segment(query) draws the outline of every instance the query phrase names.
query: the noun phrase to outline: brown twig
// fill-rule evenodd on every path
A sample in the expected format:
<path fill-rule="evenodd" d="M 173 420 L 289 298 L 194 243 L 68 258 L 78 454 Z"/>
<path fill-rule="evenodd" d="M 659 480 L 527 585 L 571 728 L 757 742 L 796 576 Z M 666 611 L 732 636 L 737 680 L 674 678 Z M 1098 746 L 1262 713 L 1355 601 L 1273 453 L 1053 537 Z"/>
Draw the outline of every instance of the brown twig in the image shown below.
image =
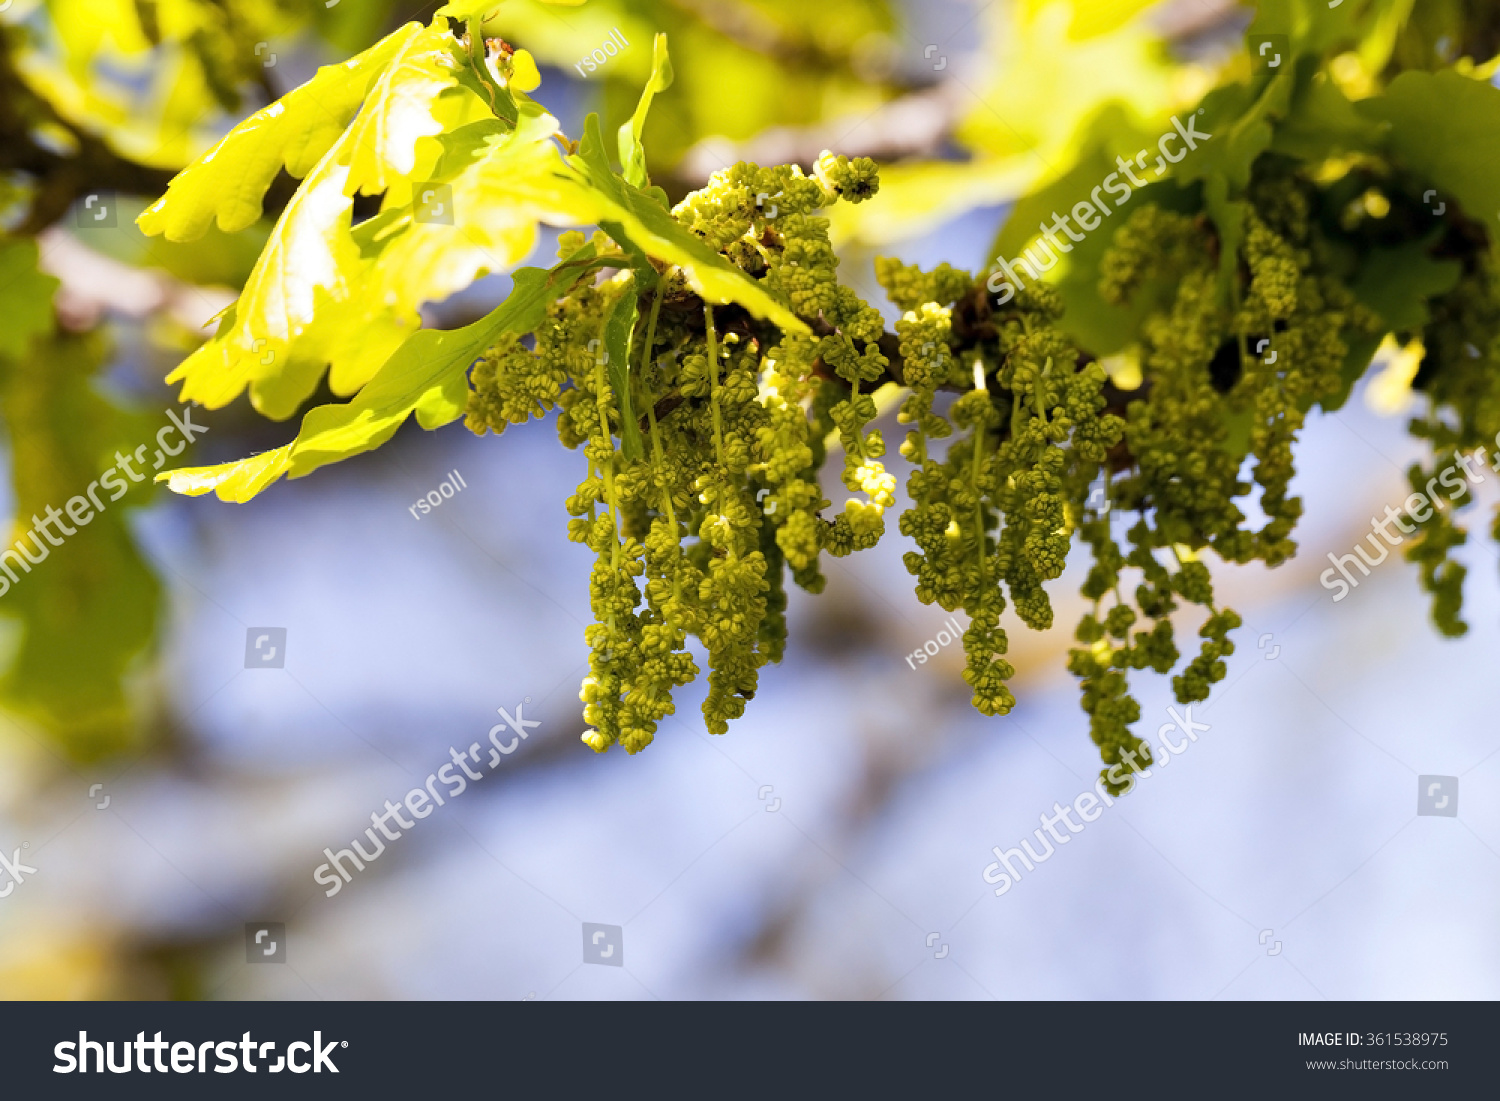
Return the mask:
<path fill-rule="evenodd" d="M 163 193 L 174 172 L 141 165 L 113 151 L 104 140 L 66 119 L 43 98 L 34 94 L 16 70 L 8 41 L 0 37 L 0 172 L 21 172 L 37 181 L 31 206 L 15 233 L 33 235 L 60 221 L 78 197 L 102 190 L 154 197 Z M 64 128 L 72 139 L 77 151 L 68 156 L 38 143 L 34 134 L 38 124 L 45 122 Z"/>

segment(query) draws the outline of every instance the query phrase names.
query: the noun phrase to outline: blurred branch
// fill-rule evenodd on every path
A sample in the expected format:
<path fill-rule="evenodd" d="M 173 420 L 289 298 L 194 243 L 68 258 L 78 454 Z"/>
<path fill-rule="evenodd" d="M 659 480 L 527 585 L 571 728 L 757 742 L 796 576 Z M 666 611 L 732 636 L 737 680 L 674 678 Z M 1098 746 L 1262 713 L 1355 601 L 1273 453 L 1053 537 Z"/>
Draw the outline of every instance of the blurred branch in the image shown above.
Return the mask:
<path fill-rule="evenodd" d="M 59 221 L 79 196 L 102 189 L 154 198 L 164 192 L 175 172 L 140 165 L 116 153 L 103 140 L 65 119 L 44 99 L 33 92 L 18 73 L 8 43 L 0 51 L 0 172 L 23 172 L 37 181 L 31 207 L 16 232 L 33 235 Z M 35 127 L 44 121 L 66 129 L 75 144 L 76 152 L 67 156 L 37 142 Z"/>
<path fill-rule="evenodd" d="M 839 72 L 846 72 L 867 79 L 873 74 L 857 72 L 860 62 L 849 50 L 830 51 L 811 36 L 789 34 L 773 20 L 752 6 L 737 0 L 665 0 L 668 4 L 714 31 L 749 49 L 776 60 L 779 65 L 790 67 L 812 67 Z"/>
<path fill-rule="evenodd" d="M 1238 0 L 1171 0 L 1153 11 L 1150 17 L 1157 29 L 1164 37 L 1179 42 L 1195 40 L 1237 30 L 1240 22 L 1248 20 L 1250 13 Z"/>
<path fill-rule="evenodd" d="M 867 115 L 848 115 L 809 127 L 773 127 L 751 139 L 738 143 L 719 138 L 704 139 L 690 149 L 675 172 L 687 190 L 702 186 L 714 172 L 743 160 L 761 164 L 798 164 L 810 167 L 822 152 L 829 149 L 852 157 L 867 156 L 882 162 L 936 155 L 953 131 L 972 96 L 956 83 L 949 82 L 917 91 L 888 102 Z"/>
<path fill-rule="evenodd" d="M 138 320 L 162 311 L 186 329 L 210 336 L 212 319 L 235 299 L 234 292 L 226 288 L 200 287 L 185 283 L 162 272 L 142 269 L 95 252 L 61 229 L 49 228 L 40 235 L 43 269 L 62 281 L 56 302 L 59 317 L 67 328 L 82 332 L 96 327 L 105 312 Z"/>
<path fill-rule="evenodd" d="M 867 156 L 883 163 L 939 156 L 975 100 L 973 92 L 954 79 L 901 95 L 866 115 L 851 115 L 805 127 L 774 127 L 740 143 L 721 138 L 704 139 L 693 146 L 668 178 L 658 180 L 673 196 L 702 186 L 714 172 L 743 160 L 759 164 L 798 164 L 809 167 L 825 149 L 852 157 Z M 1154 11 L 1152 18 L 1163 38 L 1184 48 L 1237 33 L 1247 14 L 1237 0 L 1173 0 Z M 675 5 L 695 12 L 714 12 L 723 25 L 711 21 L 710 25 L 756 49 L 756 20 L 709 0 L 671 0 Z"/>

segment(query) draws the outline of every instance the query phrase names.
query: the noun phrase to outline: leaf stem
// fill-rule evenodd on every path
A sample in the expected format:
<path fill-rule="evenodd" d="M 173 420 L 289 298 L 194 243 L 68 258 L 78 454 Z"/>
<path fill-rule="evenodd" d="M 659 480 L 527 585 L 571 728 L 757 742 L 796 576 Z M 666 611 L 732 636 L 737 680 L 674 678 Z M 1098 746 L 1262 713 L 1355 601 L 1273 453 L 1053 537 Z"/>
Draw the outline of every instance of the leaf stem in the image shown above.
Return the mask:
<path fill-rule="evenodd" d="M 723 441 L 719 397 L 717 339 L 711 304 L 705 301 L 706 332 L 713 432 L 717 460 L 720 466 L 724 466 Z"/>
<path fill-rule="evenodd" d="M 645 343 L 642 356 L 640 374 L 644 386 L 647 384 L 646 370 L 651 358 L 661 303 L 661 294 L 659 288 L 655 295 L 649 316 Z M 658 430 L 655 412 L 655 402 L 647 400 L 646 404 L 648 421 L 654 456 L 659 470 L 665 471 L 665 460 L 663 448 Z M 675 532 L 677 523 L 671 499 L 670 487 L 664 484 L 662 488 L 663 502 L 667 516 Z"/>
<path fill-rule="evenodd" d="M 595 355 L 596 412 L 601 430 L 601 441 L 611 449 L 611 458 L 600 467 L 605 482 L 607 501 L 609 507 L 614 534 L 611 551 L 611 563 L 613 571 L 618 574 L 619 566 L 620 522 L 614 482 L 614 445 L 608 422 L 608 415 L 605 396 L 609 393 L 604 373 L 604 356 Z"/>
<path fill-rule="evenodd" d="M 977 548 L 982 590 L 988 589 L 988 576 L 985 527 L 983 516 L 983 497 L 980 481 L 983 465 L 983 447 L 985 426 L 982 419 L 975 426 L 973 434 L 973 464 L 971 470 L 971 486 L 976 498 L 975 513 Z"/>
<path fill-rule="evenodd" d="M 483 33 L 483 17 L 472 17 L 466 21 L 470 59 L 475 68 L 478 79 L 488 92 L 492 113 L 496 113 L 495 87 L 487 77 L 485 61 L 486 49 Z"/>

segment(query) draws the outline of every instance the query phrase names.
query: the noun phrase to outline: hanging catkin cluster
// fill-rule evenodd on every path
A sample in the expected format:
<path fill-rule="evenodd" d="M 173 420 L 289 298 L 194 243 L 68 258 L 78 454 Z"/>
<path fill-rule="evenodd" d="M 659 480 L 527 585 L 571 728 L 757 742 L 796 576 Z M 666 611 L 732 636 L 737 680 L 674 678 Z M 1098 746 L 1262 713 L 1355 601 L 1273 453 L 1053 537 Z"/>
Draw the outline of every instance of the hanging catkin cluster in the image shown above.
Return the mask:
<path fill-rule="evenodd" d="M 960 356 L 953 348 L 953 308 L 976 306 L 974 282 L 944 266 L 929 275 L 887 259 L 877 264 L 877 275 L 896 305 L 908 311 L 897 325 L 909 395 L 899 417 L 912 426 L 901 453 L 914 467 L 907 487 L 914 506 L 901 517 L 901 531 L 919 547 L 904 557 L 921 601 L 968 613 L 965 680 L 973 688 L 973 706 L 987 715 L 1006 714 L 1016 702 L 1005 682 L 1015 671 L 1004 658 L 1009 643 L 999 621 L 1008 597 L 1020 619 L 1035 630 L 1050 627 L 1054 613 L 1042 583 L 1061 575 L 1079 512 L 1073 503 L 1082 500 L 1124 427 L 1119 417 L 1104 412 L 1104 369 L 1087 361 L 1055 326 L 1061 310 L 1055 291 L 1043 285 L 1024 291 L 994 313 L 978 298 L 979 317 L 966 320 L 970 337 Z M 945 418 L 933 411 L 939 387 L 962 391 Z M 955 427 L 963 432 L 938 459 L 930 442 L 951 436 Z"/>
<path fill-rule="evenodd" d="M 632 271 L 576 288 L 553 305 L 530 350 L 514 335 L 489 350 L 475 369 L 468 422 L 475 431 L 500 430 L 557 407 L 560 439 L 586 456 L 587 474 L 569 501 L 570 535 L 597 555 L 591 578 L 590 673 L 582 688 L 588 743 L 598 752 L 618 743 L 632 754 L 650 743 L 660 720 L 674 711 L 670 693 L 700 672 L 685 645 L 691 635 L 708 651 L 709 694 L 702 708 L 709 731 L 722 734 L 756 693 L 760 666 L 781 659 L 786 635 L 784 573 L 812 592 L 823 587 L 817 561 L 823 551 L 842 556 L 879 541 L 895 484 L 879 460 L 885 452 L 869 390 L 890 366 L 878 347 L 884 328 L 881 314 L 836 280 L 837 261 L 818 209 L 841 199 L 858 202 L 877 191 L 873 163 L 825 155 L 812 177 L 793 167 L 763 169 L 743 163 L 723 172 L 672 211 L 674 216 L 809 322 L 816 335 L 788 334 L 734 306 L 707 306 L 676 269 L 659 272 L 649 288 Z M 638 307 L 626 384 L 644 444 L 636 457 L 626 455 L 620 396 L 603 350 L 605 324 L 627 295 Z M 845 452 L 844 483 L 855 494 L 832 521 L 818 481 L 828 435 L 836 432 Z M 564 257 L 584 243 L 571 233 L 560 244 Z"/>
<path fill-rule="evenodd" d="M 1118 232 L 1101 266 L 1101 295 L 1122 304 L 1151 282 L 1176 288 L 1145 321 L 1140 349 L 1142 385 L 1128 396 L 1125 441 L 1130 463 L 1106 487 L 1114 519 L 1096 518 L 1082 527 L 1095 561 L 1082 592 L 1095 606 L 1078 627 L 1069 667 L 1082 680 L 1083 704 L 1105 763 L 1152 762 L 1149 748 L 1128 730 L 1141 711 L 1128 691 L 1127 668 L 1169 673 L 1181 658 L 1171 617 L 1181 602 L 1205 608 L 1199 651 L 1171 682 L 1179 703 L 1207 700 L 1212 684 L 1223 679 L 1240 616 L 1216 603 L 1208 569 L 1198 556 L 1209 549 L 1228 562 L 1278 564 L 1296 553 L 1291 536 L 1303 508 L 1287 491 L 1293 470 L 1292 445 L 1310 406 L 1337 394 L 1350 340 L 1376 331 L 1375 319 L 1323 265 L 1313 241 L 1311 219 L 1318 197 L 1310 183 L 1273 165 L 1253 182 L 1238 264 L 1225 286 L 1211 224 L 1152 206 L 1142 207 Z M 1254 488 L 1238 476 L 1248 454 L 1266 523 L 1252 531 L 1235 500 Z M 1138 516 L 1125 533 L 1128 552 L 1115 540 L 1116 525 L 1131 512 Z M 1122 586 L 1122 570 L 1139 571 L 1132 601 Z"/>
<path fill-rule="evenodd" d="M 1381 330 L 1341 279 L 1324 231 L 1337 200 L 1282 161 L 1259 161 L 1237 234 L 1221 234 L 1210 220 L 1143 203 L 1117 230 L 1100 267 L 1100 294 L 1108 303 L 1149 305 L 1137 337 L 1138 376 L 1124 390 L 1064 331 L 1059 293 L 1040 283 L 997 305 L 980 279 L 942 264 L 932 272 L 882 258 L 875 275 L 901 315 L 888 335 L 881 314 L 840 281 L 822 207 L 875 194 L 874 165 L 825 154 L 810 177 L 795 167 L 733 166 L 679 204 L 671 214 L 806 321 L 812 333 L 788 333 L 736 306 L 707 306 L 677 268 L 634 269 L 580 284 L 554 303 L 532 340 L 507 335 L 474 368 L 468 423 L 478 433 L 557 411 L 561 442 L 584 453 L 586 474 L 568 503 L 571 537 L 592 549 L 590 672 L 582 691 L 590 746 L 640 751 L 673 708 L 672 692 L 700 674 L 686 640 L 698 638 L 708 655 L 707 729 L 722 734 L 756 693 L 759 667 L 783 656 L 787 576 L 810 593 L 822 590 L 821 554 L 846 555 L 879 541 L 896 498 L 873 393 L 893 381 L 907 391 L 899 412 L 911 505 L 898 519 L 918 600 L 967 614 L 965 679 L 982 714 L 1005 715 L 1014 705 L 1003 612 L 1040 631 L 1054 624 L 1046 584 L 1062 575 L 1075 535 L 1092 556 L 1080 593 L 1089 604 L 1068 659 L 1105 766 L 1148 767 L 1151 751 L 1129 728 L 1141 717 L 1127 680 L 1131 669 L 1168 674 L 1180 703 L 1201 702 L 1224 676 L 1239 615 L 1217 603 L 1204 555 L 1275 566 L 1293 555 L 1301 502 L 1290 494 L 1293 444 L 1309 409 L 1348 392 L 1350 347 Z M 1438 451 L 1477 447 L 1500 432 L 1500 277 L 1488 258 L 1471 258 L 1458 288 L 1440 300 L 1424 337 L 1446 365 L 1418 376 L 1445 414 L 1415 424 Z M 1462 570 L 1447 554 L 1465 538 L 1446 508 L 1436 510 L 1407 554 L 1421 563 L 1440 626 L 1457 630 Z M 1198 651 L 1182 666 L 1173 620 L 1185 604 L 1202 608 Z M 837 507 L 823 496 L 819 473 L 835 439 L 849 496 Z M 621 315 L 628 320 L 629 370 L 611 370 L 606 329 Z M 1236 502 L 1254 494 L 1265 522 L 1253 529 Z M 561 256 L 585 244 L 581 234 L 564 234 Z"/>
<path fill-rule="evenodd" d="M 1493 472 L 1500 472 L 1500 274 L 1493 254 L 1474 226 L 1447 224 L 1437 248 L 1461 260 L 1462 270 L 1456 287 L 1436 303 L 1422 332 L 1406 334 L 1421 357 L 1413 384 L 1430 402 L 1425 414 L 1411 420 L 1411 434 L 1429 441 L 1431 456 L 1427 462 L 1413 464 L 1407 474 L 1412 492 L 1427 495 L 1433 507 L 1408 513 L 1406 523 L 1416 530 L 1404 554 L 1419 566 L 1422 585 L 1433 595 L 1433 620 L 1440 631 L 1452 637 L 1467 633 L 1461 615 L 1466 568 L 1451 557 L 1453 549 L 1467 542 L 1467 529 L 1456 520 L 1456 510 L 1474 504 L 1474 495 L 1464 487 L 1463 471 L 1456 470 L 1459 456 L 1470 452 Z M 1500 513 L 1498 509 L 1491 527 L 1491 537 L 1500 542 Z M 1437 496 L 1429 494 L 1435 478 L 1444 488 Z"/>

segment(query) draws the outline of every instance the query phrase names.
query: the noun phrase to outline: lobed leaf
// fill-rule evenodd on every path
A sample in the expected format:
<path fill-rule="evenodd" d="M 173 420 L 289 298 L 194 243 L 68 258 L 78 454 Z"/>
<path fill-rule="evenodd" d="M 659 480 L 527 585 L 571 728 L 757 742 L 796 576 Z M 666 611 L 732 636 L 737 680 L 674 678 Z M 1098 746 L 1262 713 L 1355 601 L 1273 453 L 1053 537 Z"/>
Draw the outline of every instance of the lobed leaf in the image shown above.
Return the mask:
<path fill-rule="evenodd" d="M 424 429 L 434 429 L 462 417 L 468 399 L 467 368 L 505 332 L 530 332 L 542 322 L 547 304 L 598 264 L 589 246 L 549 271 L 526 267 L 515 272 L 513 291 L 506 301 L 485 317 L 463 328 L 448 331 L 424 330 L 411 335 L 349 404 L 319 406 L 306 414 L 296 439 L 283 447 L 247 459 L 207 467 L 185 468 L 157 475 L 175 492 L 195 497 L 213 491 L 223 501 L 244 503 L 285 475 L 297 479 L 318 468 L 379 447 L 413 414 Z"/>
<path fill-rule="evenodd" d="M 1395 78 L 1384 95 L 1358 103 L 1360 113 L 1386 127 L 1389 151 L 1404 164 L 1448 196 L 1456 199 L 1470 218 L 1485 222 L 1500 215 L 1500 181 L 1493 167 L 1500 162 L 1500 88 L 1451 71 L 1432 73 L 1408 71 Z"/>
<path fill-rule="evenodd" d="M 409 177 L 416 163 L 416 145 L 420 138 L 442 133 L 445 122 L 434 115 L 437 99 L 457 86 L 458 70 L 468 62 L 457 50 L 457 42 L 441 24 L 435 23 L 404 39 L 372 83 L 365 103 L 352 124 L 348 149 L 350 172 L 345 186 L 349 193 L 380 194 L 399 180 Z"/>
<path fill-rule="evenodd" d="M 364 100 L 370 82 L 404 46 L 423 32 L 422 25 L 412 22 L 343 64 L 320 68 L 312 79 L 238 125 L 202 157 L 172 180 L 166 193 L 138 217 L 138 225 L 147 236 L 165 235 L 171 241 L 192 241 L 202 236 L 213 222 L 228 234 L 247 228 L 260 219 L 264 195 L 283 166 L 293 177 L 305 177 L 341 136 Z"/>
<path fill-rule="evenodd" d="M 461 255 L 468 237 L 444 223 L 424 225 L 413 219 L 416 183 L 405 178 L 410 172 L 431 170 L 432 155 L 421 151 L 422 140 L 450 125 L 463 125 L 482 108 L 478 100 L 458 83 L 457 72 L 464 64 L 447 32 L 414 26 L 414 32 L 399 41 L 353 122 L 324 153 L 282 213 L 235 306 L 225 314 L 216 336 L 182 363 L 167 380 L 183 383 L 182 397 L 215 409 L 249 388 L 254 407 L 271 418 L 287 418 L 312 393 L 327 366 L 335 393 L 350 394 L 363 385 L 418 323 L 421 304 L 467 286 L 478 269 L 511 265 L 523 257 L 535 235 L 534 218 L 515 229 L 502 246 L 490 239 L 481 264 Z M 386 189 L 388 210 L 357 236 L 351 230 L 353 194 Z M 498 195 L 479 195 L 467 204 L 474 212 L 500 201 L 503 214 L 515 215 Z M 556 122 L 527 131 L 526 139 L 541 145 Z M 396 239 L 406 242 L 387 254 L 369 245 L 377 236 L 384 247 Z M 544 151 L 559 168 L 555 151 Z"/>
<path fill-rule="evenodd" d="M 574 225 L 592 221 L 593 203 L 584 186 L 567 170 L 552 139 L 557 120 L 524 98 L 519 105 L 518 125 L 513 128 L 493 118 L 462 127 L 440 138 L 441 151 L 431 181 L 449 189 L 443 201 L 451 205 L 450 223 L 416 219 L 416 203 L 423 197 L 413 192 L 410 205 L 390 208 L 355 231 L 355 238 L 377 266 L 379 293 L 409 303 L 440 299 L 469 285 L 477 277 L 518 264 L 534 248 L 539 224 Z"/>
<path fill-rule="evenodd" d="M 807 332 L 809 327 L 788 308 L 681 224 L 659 202 L 615 173 L 607 161 L 597 115 L 590 114 L 578 153 L 569 157 L 568 162 L 591 187 L 591 222 L 615 222 L 637 247 L 651 257 L 681 266 L 691 286 L 707 301 L 719 304 L 734 301 L 744 306 L 755 316 L 770 320 L 788 332 Z"/>
<path fill-rule="evenodd" d="M 1274 124 L 1288 114 L 1295 82 L 1289 72 L 1261 79 L 1257 85 L 1231 85 L 1217 89 L 1204 98 L 1198 129 L 1214 135 L 1176 168 L 1176 178 L 1183 183 L 1221 177 L 1227 186 L 1226 196 L 1240 196 L 1248 186 L 1254 161 L 1270 147 L 1275 131 Z"/>
<path fill-rule="evenodd" d="M 1430 320 L 1428 301 L 1446 294 L 1456 286 L 1462 274 L 1463 266 L 1458 260 L 1435 260 L 1428 253 L 1429 243 L 1412 241 L 1395 247 L 1374 249 L 1365 260 L 1358 278 L 1350 288 L 1360 301 L 1381 316 L 1388 330 L 1394 332 L 1420 332 Z"/>
<path fill-rule="evenodd" d="M 180 399 L 219 409 L 249 387 L 254 407 L 271 418 L 284 419 L 314 390 L 325 366 L 332 361 L 338 380 L 363 380 L 393 350 L 406 328 L 415 327 L 415 316 L 400 317 L 381 300 L 359 292 L 367 280 L 367 264 L 349 232 L 352 203 L 345 186 L 349 170 L 338 162 L 349 137 L 347 130 L 306 178 L 279 219 L 251 273 L 239 300 L 223 314 L 216 335 L 181 363 L 167 378 L 168 383 L 182 382 Z"/>

